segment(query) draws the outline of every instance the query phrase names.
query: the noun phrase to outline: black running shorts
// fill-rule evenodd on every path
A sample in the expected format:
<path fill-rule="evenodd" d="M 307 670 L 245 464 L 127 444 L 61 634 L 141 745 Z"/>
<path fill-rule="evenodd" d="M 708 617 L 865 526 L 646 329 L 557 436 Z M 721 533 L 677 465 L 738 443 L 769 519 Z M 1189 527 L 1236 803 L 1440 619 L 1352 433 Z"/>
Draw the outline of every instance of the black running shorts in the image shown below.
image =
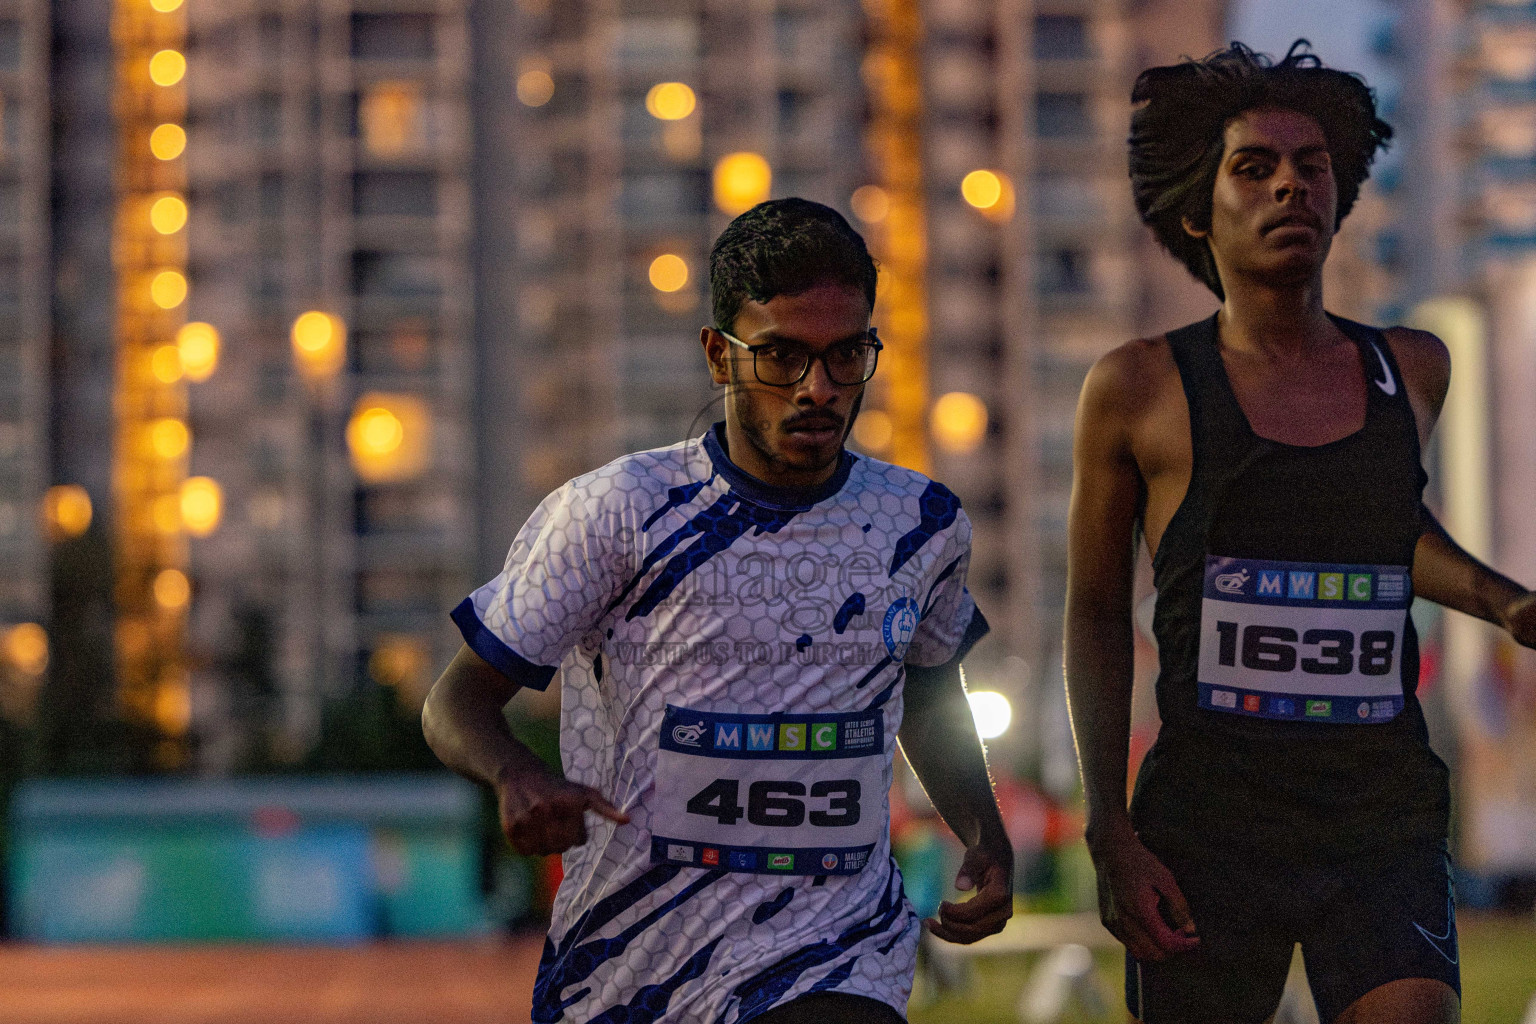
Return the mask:
<path fill-rule="evenodd" d="M 825 992 L 803 996 L 750 1019 L 753 1024 L 905 1024 L 903 1016 L 886 1003 L 870 998 L 845 993 Z"/>
<path fill-rule="evenodd" d="M 1375 851 L 1368 856 L 1333 864 L 1300 865 L 1197 857 L 1153 849 L 1171 871 L 1189 903 L 1201 941 L 1199 949 L 1158 962 L 1141 962 L 1127 954 L 1126 991 L 1129 1011 L 1145 1024 L 1258 1024 L 1277 1009 L 1295 945 L 1299 942 L 1321 1020 L 1327 1024 L 1369 991 L 1400 978 L 1439 979 L 1461 994 L 1449 860 L 1443 843 L 1414 847 Z"/>

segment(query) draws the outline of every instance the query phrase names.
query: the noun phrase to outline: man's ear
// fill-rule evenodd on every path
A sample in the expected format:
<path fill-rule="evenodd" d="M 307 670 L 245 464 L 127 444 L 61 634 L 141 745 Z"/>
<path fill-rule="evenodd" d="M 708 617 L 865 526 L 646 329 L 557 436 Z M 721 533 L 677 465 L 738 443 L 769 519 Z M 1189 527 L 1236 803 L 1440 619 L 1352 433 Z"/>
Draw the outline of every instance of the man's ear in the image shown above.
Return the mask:
<path fill-rule="evenodd" d="M 701 328 L 700 339 L 710 371 L 711 378 L 714 384 L 723 386 L 730 383 L 729 349 L 731 344 L 718 332 L 706 326 Z"/>
<path fill-rule="evenodd" d="M 1182 217 L 1181 222 L 1184 231 L 1193 238 L 1202 239 L 1209 237 L 1210 232 L 1208 228 L 1204 229 L 1198 228 L 1189 217 Z"/>

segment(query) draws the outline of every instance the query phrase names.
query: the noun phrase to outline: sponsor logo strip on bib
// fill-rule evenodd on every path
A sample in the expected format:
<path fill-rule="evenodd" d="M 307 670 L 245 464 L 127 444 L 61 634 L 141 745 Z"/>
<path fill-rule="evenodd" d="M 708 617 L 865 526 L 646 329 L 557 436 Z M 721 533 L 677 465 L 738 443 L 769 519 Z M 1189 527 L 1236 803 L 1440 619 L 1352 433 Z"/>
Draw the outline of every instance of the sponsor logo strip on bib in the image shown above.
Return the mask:
<path fill-rule="evenodd" d="M 1209 710 L 1276 719 L 1317 722 L 1379 723 L 1394 718 L 1403 707 L 1401 656 L 1408 611 L 1412 598 L 1410 572 L 1407 567 L 1270 561 L 1207 556 L 1203 595 L 1198 686 L 1200 706 Z"/>
<path fill-rule="evenodd" d="M 882 710 L 822 715 L 746 715 L 699 711 L 667 705 L 659 739 L 652 835 L 652 860 L 713 869 L 770 874 L 853 874 L 863 869 L 887 826 L 885 732 Z"/>

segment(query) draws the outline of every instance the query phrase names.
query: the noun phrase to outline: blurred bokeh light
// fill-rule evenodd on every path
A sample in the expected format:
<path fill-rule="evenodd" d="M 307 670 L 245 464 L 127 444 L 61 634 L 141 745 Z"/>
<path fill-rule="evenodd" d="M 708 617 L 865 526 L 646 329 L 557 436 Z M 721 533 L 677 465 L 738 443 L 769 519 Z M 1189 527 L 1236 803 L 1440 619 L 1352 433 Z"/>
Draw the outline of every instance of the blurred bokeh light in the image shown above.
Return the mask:
<path fill-rule="evenodd" d="M 187 139 L 185 130 L 179 125 L 174 123 L 165 123 L 155 127 L 150 136 L 151 153 L 159 160 L 168 161 L 181 156 L 185 149 Z"/>
<path fill-rule="evenodd" d="M 693 89 L 684 83 L 676 82 L 663 82 L 654 86 L 648 91 L 645 101 L 647 111 L 655 118 L 666 121 L 676 121 L 687 117 L 694 112 L 697 100 Z"/>
<path fill-rule="evenodd" d="M 186 72 L 187 64 L 183 54 L 176 50 L 167 49 L 156 52 L 151 58 L 149 64 L 150 79 L 158 86 L 167 87 L 175 85 L 181 81 Z"/>
<path fill-rule="evenodd" d="M 722 212 L 735 216 L 768 199 L 771 193 L 772 173 L 769 163 L 762 155 L 754 152 L 736 152 L 725 155 L 716 163 L 713 174 L 713 193 L 716 204 Z"/>
<path fill-rule="evenodd" d="M 657 256 L 651 263 L 648 270 L 648 278 L 652 286 L 660 292 L 669 293 L 676 292 L 686 286 L 689 279 L 689 268 L 687 262 L 681 257 L 675 254 L 668 253 Z"/>
<path fill-rule="evenodd" d="M 855 215 L 862 221 L 868 224 L 878 224 L 883 222 L 889 214 L 891 206 L 889 194 L 877 184 L 862 185 L 851 194 L 851 207 Z"/>
<path fill-rule="evenodd" d="M 212 325 L 205 322 L 196 321 L 183 325 L 177 333 L 175 349 L 178 353 L 181 369 L 189 380 L 200 382 L 208 379 L 216 371 L 219 355 L 220 337 L 218 332 Z"/>
<path fill-rule="evenodd" d="M 950 392 L 942 396 L 935 402 L 931 415 L 931 426 L 935 442 L 944 450 L 953 454 L 966 454 L 975 450 L 985 438 L 988 421 L 986 404 L 976 395 L 965 392 Z"/>
<path fill-rule="evenodd" d="M 65 539 L 80 536 L 89 528 L 93 515 L 92 503 L 86 488 L 73 484 L 61 484 L 49 488 L 44 498 L 44 514 L 51 534 L 56 538 Z"/>
<path fill-rule="evenodd" d="M 519 101 L 529 107 L 542 107 L 554 97 L 555 83 L 548 63 L 540 60 L 529 60 L 524 62 L 516 83 L 516 91 Z"/>
<path fill-rule="evenodd" d="M 182 484 L 179 501 L 181 519 L 188 532 L 195 537 L 208 537 L 218 528 L 223 512 L 223 492 L 216 480 L 205 476 L 190 477 Z"/>
<path fill-rule="evenodd" d="M 292 346 L 296 361 L 301 371 L 313 381 L 333 377 L 344 365 L 346 356 L 346 330 L 340 318 L 328 313 L 312 310 L 297 316 L 290 333 Z"/>

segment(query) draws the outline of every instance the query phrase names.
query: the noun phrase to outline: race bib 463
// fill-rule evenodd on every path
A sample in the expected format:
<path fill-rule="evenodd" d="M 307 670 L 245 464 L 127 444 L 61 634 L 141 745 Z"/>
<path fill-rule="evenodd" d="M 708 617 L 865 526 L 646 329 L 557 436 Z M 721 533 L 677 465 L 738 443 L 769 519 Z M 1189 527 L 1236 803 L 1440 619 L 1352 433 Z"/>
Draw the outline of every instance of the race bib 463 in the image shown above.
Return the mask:
<path fill-rule="evenodd" d="M 1406 567 L 1268 561 L 1207 556 L 1203 597 L 1198 680 L 1199 706 L 1216 711 L 1298 721 L 1376 723 L 1393 719 L 1403 706 L 1401 657 L 1411 593 L 1410 569 Z"/>
<path fill-rule="evenodd" d="M 852 874 L 862 870 L 886 827 L 885 738 L 882 711 L 813 715 L 746 715 L 696 711 L 668 705 L 663 719 L 655 774 L 656 792 L 652 822 L 652 860 L 734 871 L 775 874 Z"/>

